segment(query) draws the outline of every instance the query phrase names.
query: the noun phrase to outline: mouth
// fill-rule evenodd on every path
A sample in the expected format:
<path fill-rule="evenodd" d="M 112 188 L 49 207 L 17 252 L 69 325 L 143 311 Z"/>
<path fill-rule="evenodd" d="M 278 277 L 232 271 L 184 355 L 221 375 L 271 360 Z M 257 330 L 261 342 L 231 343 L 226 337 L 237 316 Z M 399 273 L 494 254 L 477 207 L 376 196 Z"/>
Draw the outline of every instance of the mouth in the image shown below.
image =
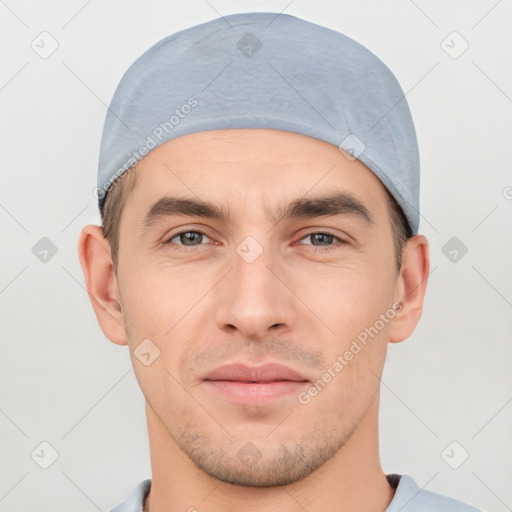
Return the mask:
<path fill-rule="evenodd" d="M 207 388 L 218 396 L 236 403 L 246 405 L 263 405 L 270 402 L 294 396 L 310 383 L 306 376 L 288 367 L 278 364 L 268 363 L 261 366 L 249 366 L 244 364 L 232 363 L 217 368 L 205 375 L 203 381 Z"/>

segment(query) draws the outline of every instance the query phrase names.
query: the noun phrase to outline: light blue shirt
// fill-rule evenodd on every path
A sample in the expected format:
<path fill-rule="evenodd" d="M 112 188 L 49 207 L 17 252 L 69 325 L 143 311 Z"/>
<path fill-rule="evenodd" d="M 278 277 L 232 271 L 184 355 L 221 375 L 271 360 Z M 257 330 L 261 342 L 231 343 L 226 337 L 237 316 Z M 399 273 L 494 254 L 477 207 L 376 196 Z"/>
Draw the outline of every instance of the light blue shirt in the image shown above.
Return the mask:
<path fill-rule="evenodd" d="M 395 495 L 385 512 L 481 512 L 481 511 L 469 505 L 457 500 L 422 489 L 417 485 L 411 476 L 405 474 L 403 475 L 391 474 L 386 476 L 391 485 L 396 487 Z M 146 479 L 138 484 L 126 500 L 110 512 L 143 512 L 143 502 L 151 487 L 151 479 Z"/>

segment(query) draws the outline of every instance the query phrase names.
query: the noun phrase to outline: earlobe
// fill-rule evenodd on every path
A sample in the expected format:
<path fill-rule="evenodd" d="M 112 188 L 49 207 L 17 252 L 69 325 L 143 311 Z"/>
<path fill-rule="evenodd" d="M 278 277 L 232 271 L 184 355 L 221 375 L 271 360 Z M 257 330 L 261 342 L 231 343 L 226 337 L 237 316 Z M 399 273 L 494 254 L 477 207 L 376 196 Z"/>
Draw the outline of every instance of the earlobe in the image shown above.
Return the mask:
<path fill-rule="evenodd" d="M 82 229 L 79 239 L 78 246 L 79 258 L 90 300 L 101 328 L 106 337 L 116 344 L 127 345 L 126 331 L 120 303 L 120 298 L 110 253 L 109 243 L 103 236 L 102 227 L 94 225 L 88 225 Z"/>
<path fill-rule="evenodd" d="M 389 342 L 398 343 L 408 338 L 412 333 L 420 320 L 429 272 L 430 260 L 429 262 L 428 240 L 422 235 L 415 235 L 407 241 L 406 245 L 403 252 L 402 265 L 398 279 L 399 281 L 396 291 L 397 295 L 396 302 L 401 304 L 401 308 L 397 313 L 391 325 Z"/>

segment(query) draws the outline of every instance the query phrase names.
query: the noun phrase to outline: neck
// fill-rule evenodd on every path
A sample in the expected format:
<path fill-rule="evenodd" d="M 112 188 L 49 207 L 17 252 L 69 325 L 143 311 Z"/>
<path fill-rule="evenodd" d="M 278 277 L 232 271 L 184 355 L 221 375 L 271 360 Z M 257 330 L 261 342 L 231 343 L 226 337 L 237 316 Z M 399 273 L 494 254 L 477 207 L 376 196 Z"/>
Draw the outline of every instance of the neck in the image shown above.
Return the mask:
<path fill-rule="evenodd" d="M 251 512 L 285 512 L 339 510 L 385 512 L 394 496 L 394 491 L 389 484 L 380 464 L 378 438 L 378 396 L 355 431 L 339 451 L 321 467 L 303 479 L 288 485 L 273 487 L 244 487 L 222 482 L 208 475 L 198 468 L 176 445 L 147 402 L 146 409 L 150 446 L 152 473 L 152 483 L 150 492 L 145 502 L 144 512 L 163 512 L 186 511 L 233 512 L 245 509 L 249 502 Z"/>

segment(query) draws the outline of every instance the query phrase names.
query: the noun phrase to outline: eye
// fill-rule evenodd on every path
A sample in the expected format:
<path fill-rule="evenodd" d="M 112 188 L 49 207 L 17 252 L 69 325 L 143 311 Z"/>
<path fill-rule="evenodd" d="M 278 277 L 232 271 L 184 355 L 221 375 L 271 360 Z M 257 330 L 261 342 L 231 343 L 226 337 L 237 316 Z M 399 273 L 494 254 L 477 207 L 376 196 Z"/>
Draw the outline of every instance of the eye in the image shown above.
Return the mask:
<path fill-rule="evenodd" d="M 346 244 L 347 242 L 339 237 L 328 232 L 312 232 L 303 237 L 299 243 L 302 245 L 312 245 L 313 247 L 325 250 L 333 249 L 342 244 Z M 179 232 L 174 234 L 163 243 L 168 244 L 180 245 L 186 247 L 190 247 L 202 245 L 205 237 L 208 241 L 212 242 L 205 232 L 199 229 L 189 230 Z M 312 243 L 302 243 L 302 241 L 309 238 Z M 338 241 L 338 244 L 333 243 Z"/>
<path fill-rule="evenodd" d="M 312 244 L 300 244 L 303 245 L 311 245 L 315 247 L 324 247 L 328 250 L 337 247 L 332 243 L 337 240 L 340 244 L 339 245 L 347 243 L 346 241 L 337 236 L 327 232 L 312 232 L 307 235 L 301 239 L 301 241 L 310 238 Z"/>
<path fill-rule="evenodd" d="M 205 237 L 211 241 L 204 231 L 198 230 L 193 230 L 183 231 L 175 234 L 170 238 L 163 243 L 168 244 L 174 243 L 177 245 L 187 246 L 188 247 L 192 246 L 203 245 L 201 243 Z M 178 240 L 178 242 L 173 242 L 173 240 Z"/>

